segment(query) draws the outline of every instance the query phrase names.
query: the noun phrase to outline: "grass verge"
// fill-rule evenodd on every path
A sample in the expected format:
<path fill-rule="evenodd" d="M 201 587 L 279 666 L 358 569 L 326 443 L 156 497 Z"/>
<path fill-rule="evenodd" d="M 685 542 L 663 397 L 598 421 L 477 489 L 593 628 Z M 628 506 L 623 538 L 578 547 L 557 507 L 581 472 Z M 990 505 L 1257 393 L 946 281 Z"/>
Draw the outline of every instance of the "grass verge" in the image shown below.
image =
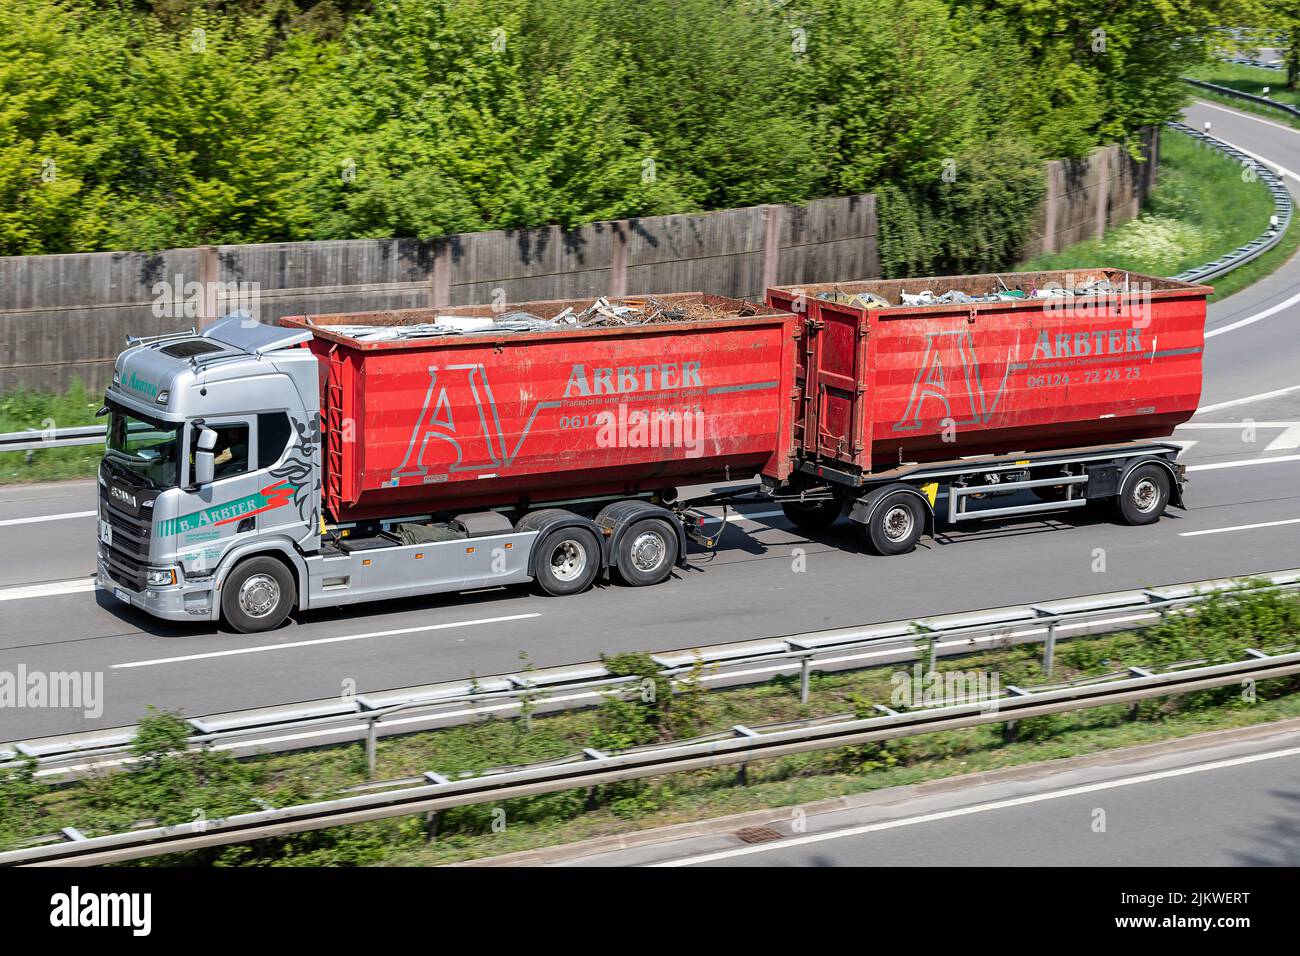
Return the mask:
<path fill-rule="evenodd" d="M 1211 260 L 1257 237 L 1266 229 L 1273 210 L 1271 195 L 1262 183 L 1244 178 L 1241 165 L 1185 135 L 1167 130 L 1161 136 L 1160 165 L 1157 183 L 1141 216 L 1107 232 L 1102 238 L 1083 241 L 1060 251 L 1035 257 L 1022 267 L 1027 270 L 1084 269 L 1102 264 L 1149 275 L 1170 276 Z M 1231 273 L 1216 284 L 1216 298 L 1222 298 L 1245 285 L 1248 279 L 1236 279 Z M 1291 240 L 1300 229 L 1288 229 Z M 1264 273 L 1257 270 L 1253 274 L 1256 279 Z"/>
<path fill-rule="evenodd" d="M 424 865 L 452 862 L 745 811 L 782 806 L 979 771 L 1043 761 L 1300 715 L 1300 676 L 1141 703 L 1134 715 L 1121 705 L 1021 720 L 1017 740 L 1006 740 L 1000 724 L 752 763 L 742 785 L 734 768 L 721 768 L 444 811 L 437 839 L 427 842 L 424 819 L 408 817 L 184 854 L 154 862 L 208 865 Z M 0 847 L 73 825 L 90 836 L 146 824 L 170 824 L 252 810 L 262 801 L 281 806 L 335 796 L 366 781 L 366 760 L 359 745 L 236 761 L 220 753 L 183 751 L 185 725 L 173 716 L 155 713 L 145 720 L 135 748 L 139 763 L 124 771 L 89 778 L 62 789 L 48 788 L 31 777 L 31 767 L 0 772 Z M 641 743 L 836 713 L 871 714 L 875 701 L 901 707 L 895 668 L 816 675 L 809 704 L 799 704 L 796 679 L 778 678 L 762 685 L 705 692 L 697 674 L 675 695 L 656 683 L 656 693 L 609 699 L 598 708 L 533 719 L 495 720 L 380 741 L 377 777 L 391 781 L 433 769 L 449 775 L 558 757 L 588 746 L 609 751 Z M 1300 599 L 1267 593 L 1207 601 L 1194 617 L 1178 617 L 1146 630 L 1073 640 L 1058 648 L 1059 679 L 1107 673 L 1129 664 L 1157 665 L 1192 659 L 1239 659 L 1248 646 L 1267 650 L 1293 645 L 1300 634 Z M 1003 686 L 1040 683 L 1039 647 L 1017 647 L 943 661 L 939 670 L 996 675 Z M 608 659 L 610 668 L 634 674 L 654 672 L 643 654 Z"/>
<path fill-rule="evenodd" d="M 1300 108 L 1300 91 L 1286 89 L 1286 72 L 1223 61 L 1215 61 L 1188 72 L 1188 77 L 1257 96 L 1265 96 L 1277 102 Z M 1196 87 L 1198 93 L 1210 93 Z M 1275 115 L 1283 115 L 1278 111 L 1274 111 Z"/>
<path fill-rule="evenodd" d="M 102 424 L 93 416 L 102 404 L 101 396 L 91 395 L 78 381 L 63 395 L 21 391 L 0 397 L 0 432 L 15 432 L 33 429 L 40 430 Z M 30 452 L 0 452 L 0 484 L 6 484 L 90 477 L 94 475 L 102 455 L 101 445 L 94 444 L 67 448 L 36 449 Z"/>

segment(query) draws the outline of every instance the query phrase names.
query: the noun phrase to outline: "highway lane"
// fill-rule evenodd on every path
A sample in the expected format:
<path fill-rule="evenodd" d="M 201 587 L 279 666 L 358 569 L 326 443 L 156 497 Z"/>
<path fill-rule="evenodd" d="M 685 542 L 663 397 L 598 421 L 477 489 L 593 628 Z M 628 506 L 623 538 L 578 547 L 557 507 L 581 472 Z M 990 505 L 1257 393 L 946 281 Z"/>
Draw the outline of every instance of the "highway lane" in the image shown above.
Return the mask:
<path fill-rule="evenodd" d="M 1300 422 L 1300 390 L 1258 399 L 1251 398 L 1300 384 L 1300 302 L 1249 325 L 1239 323 L 1300 292 L 1300 263 L 1293 259 L 1279 273 L 1210 308 L 1209 330 L 1231 328 L 1207 341 L 1204 411 L 1175 437 L 1191 444 L 1184 457 L 1193 469 L 1187 512 L 1176 511 L 1155 527 L 1133 529 L 1074 514 L 962 527 L 902 558 L 865 556 L 848 521 L 810 542 L 764 505 L 746 507 L 761 518 L 732 524 L 716 557 L 694 552 L 690 569 L 658 588 L 602 587 L 577 597 L 550 600 L 521 589 L 435 597 L 310 613 L 272 635 L 242 636 L 198 626 L 169 626 L 122 606 L 105 594 L 84 590 L 94 557 L 94 519 L 83 517 L 4 524 L 34 516 L 76 515 L 94 508 L 93 482 L 0 489 L 0 670 L 103 670 L 108 691 L 104 715 L 94 722 L 75 712 L 24 709 L 6 714 L 0 740 L 131 722 L 151 703 L 193 714 L 330 696 L 354 685 L 362 691 L 517 670 L 522 652 L 538 667 L 594 659 L 602 652 L 668 649 L 1080 594 L 1300 566 L 1300 525 L 1278 523 L 1300 518 L 1300 447 L 1286 448 L 1287 425 Z M 1273 148 L 1277 139 L 1300 149 L 1268 125 L 1215 119 L 1215 132 L 1257 152 Z M 1246 417 L 1260 423 L 1253 436 L 1238 426 Z"/>
<path fill-rule="evenodd" d="M 1182 534 L 1300 517 L 1300 460 L 1193 473 L 1192 507 L 1149 528 L 1132 528 L 1072 515 L 959 529 L 903 558 L 883 559 L 861 553 L 853 526 L 846 521 L 812 542 L 775 517 L 735 524 L 716 557 L 695 555 L 690 570 L 655 588 L 604 587 L 564 600 L 540 597 L 522 588 L 316 612 L 272 635 L 235 635 L 198 626 L 171 627 L 125 607 L 103 592 L 0 601 L 0 670 L 104 670 L 107 694 L 101 725 L 131 723 L 149 703 L 196 714 L 340 694 L 352 684 L 362 691 L 517 670 L 523 651 L 537 667 L 594 659 L 602 652 L 659 650 L 1146 585 L 1162 584 L 1300 565 L 1295 524 L 1183 538 Z M 2 737 L 29 736 L 91 727 L 80 713 L 48 709 L 9 712 Z M 453 628 L 404 630 L 528 614 L 537 616 Z M 1217 434 L 1191 450 L 1226 441 Z M 1235 501 L 1244 485 L 1250 489 L 1249 501 Z M 807 569 L 796 570 L 800 550 Z"/>
<path fill-rule="evenodd" d="M 1189 748 L 1185 744 L 1108 753 L 1100 760 L 1064 761 L 1020 768 L 1004 775 L 952 781 L 937 789 L 903 787 L 854 798 L 856 807 L 825 813 L 786 811 L 766 824 L 782 836 L 767 843 L 746 844 L 721 820 L 712 833 L 619 850 L 584 854 L 581 845 L 568 848 L 561 865 L 610 866 L 1300 866 L 1300 829 L 1295 820 L 1300 798 L 1300 753 L 1293 726 L 1290 732 L 1226 741 L 1217 738 Z"/>
<path fill-rule="evenodd" d="M 94 571 L 94 553 L 87 555 L 85 545 L 87 533 L 94 535 L 95 483 L 91 480 L 1 487 L 0 492 L 0 541 L 6 542 L 5 555 L 0 561 L 0 587 L 65 579 Z"/>

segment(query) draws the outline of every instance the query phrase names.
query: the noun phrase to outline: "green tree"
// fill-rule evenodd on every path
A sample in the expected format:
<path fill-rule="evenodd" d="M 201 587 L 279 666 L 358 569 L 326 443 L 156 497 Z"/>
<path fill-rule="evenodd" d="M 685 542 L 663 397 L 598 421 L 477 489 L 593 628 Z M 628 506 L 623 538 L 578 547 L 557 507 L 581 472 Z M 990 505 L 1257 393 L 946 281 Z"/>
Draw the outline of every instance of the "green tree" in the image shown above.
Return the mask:
<path fill-rule="evenodd" d="M 110 221 L 111 171 L 123 143 L 115 125 L 103 122 L 104 112 L 123 100 L 123 92 L 108 66 L 121 57 L 126 42 L 110 28 L 117 18 L 94 14 L 51 0 L 12 0 L 0 5 L 0 254 L 32 254 L 101 247 Z"/>

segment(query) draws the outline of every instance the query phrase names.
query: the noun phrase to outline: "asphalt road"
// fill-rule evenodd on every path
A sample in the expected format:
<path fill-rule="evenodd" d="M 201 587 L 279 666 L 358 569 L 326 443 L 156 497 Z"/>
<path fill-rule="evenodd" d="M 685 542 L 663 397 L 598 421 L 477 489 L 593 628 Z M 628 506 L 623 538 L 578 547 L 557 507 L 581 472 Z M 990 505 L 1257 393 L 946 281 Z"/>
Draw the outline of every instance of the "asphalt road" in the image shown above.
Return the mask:
<path fill-rule="evenodd" d="M 1080 761 L 1060 768 L 1040 764 L 1008 779 L 955 781 L 931 792 L 908 787 L 882 791 L 860 798 L 858 806 L 826 813 L 809 813 L 794 807 L 766 825 L 780 837 L 764 843 L 747 843 L 729 830 L 582 856 L 580 846 L 558 850 L 572 855 L 560 865 L 603 866 L 1283 866 L 1300 866 L 1300 750 L 1293 730 L 1271 736 L 1135 757 L 1121 750 L 1106 755 L 1103 762 Z"/>
<path fill-rule="evenodd" d="M 1191 469 L 1187 511 L 1174 510 L 1155 527 L 1129 528 L 1073 514 L 960 527 L 904 557 L 868 557 L 847 521 L 811 542 L 766 505 L 746 508 L 753 519 L 732 522 L 716 556 L 694 552 L 690 568 L 656 588 L 601 587 L 575 597 L 551 599 L 517 589 L 432 597 L 309 613 L 271 635 L 239 635 L 201 625 L 172 626 L 127 608 L 89 585 L 94 548 L 94 484 L 86 481 L 0 490 L 0 671 L 104 671 L 105 711 L 93 720 L 78 710 L 20 709 L 3 713 L 0 741 L 131 723 L 151 704 L 194 715 L 333 696 L 353 687 L 360 692 L 518 670 L 522 653 L 537 667 L 593 660 L 603 652 L 665 650 L 954 611 L 1300 566 L 1300 260 L 1293 260 L 1272 276 L 1210 308 L 1202 412 L 1174 437 L 1190 444 L 1183 457 Z M 1264 121 L 1198 106 L 1189 111 L 1189 123 L 1212 118 L 1214 134 L 1300 170 L 1300 133 Z M 796 571 L 797 552 L 806 554 L 806 571 Z M 1241 426 L 1246 418 L 1259 423 L 1251 436 Z"/>

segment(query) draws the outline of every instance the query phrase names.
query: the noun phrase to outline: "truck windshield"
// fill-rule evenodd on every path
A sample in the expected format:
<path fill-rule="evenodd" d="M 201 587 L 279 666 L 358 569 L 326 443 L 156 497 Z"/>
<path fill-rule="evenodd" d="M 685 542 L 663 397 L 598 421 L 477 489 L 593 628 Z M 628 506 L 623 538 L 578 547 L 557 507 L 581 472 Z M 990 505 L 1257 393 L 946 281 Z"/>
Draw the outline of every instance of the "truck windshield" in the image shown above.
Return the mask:
<path fill-rule="evenodd" d="M 111 418 L 107 429 L 106 454 L 112 464 L 157 488 L 175 487 L 179 481 L 179 456 L 181 425 L 138 417 L 117 406 L 111 406 Z"/>

